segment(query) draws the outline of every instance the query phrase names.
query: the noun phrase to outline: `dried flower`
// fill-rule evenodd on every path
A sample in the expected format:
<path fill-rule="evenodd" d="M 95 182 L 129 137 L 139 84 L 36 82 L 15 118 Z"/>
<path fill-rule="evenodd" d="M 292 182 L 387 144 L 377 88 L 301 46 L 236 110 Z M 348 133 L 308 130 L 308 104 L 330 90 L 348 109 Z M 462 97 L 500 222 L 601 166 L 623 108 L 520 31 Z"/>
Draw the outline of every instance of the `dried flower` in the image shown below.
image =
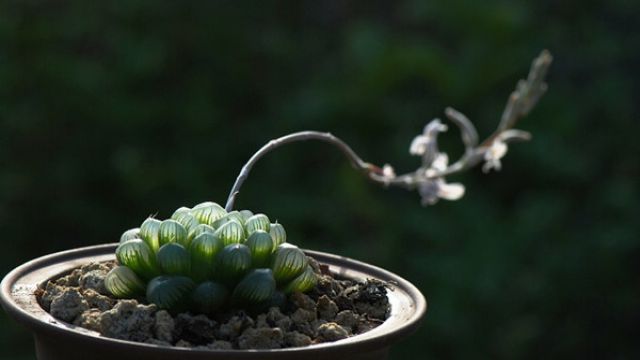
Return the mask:
<path fill-rule="evenodd" d="M 423 133 L 415 137 L 411 143 L 409 151 L 411 155 L 421 156 L 425 155 L 429 151 L 432 146 L 437 144 L 437 137 L 438 133 L 447 131 L 447 126 L 441 123 L 440 119 L 435 119 L 424 127 Z"/>
<path fill-rule="evenodd" d="M 507 144 L 503 140 L 496 139 L 488 148 L 484 154 L 485 163 L 482 168 L 483 172 L 488 173 L 491 169 L 495 169 L 497 171 L 501 170 L 502 165 L 501 162 L 501 158 L 505 156 L 508 150 Z"/>
<path fill-rule="evenodd" d="M 445 170 L 448 165 L 448 156 L 444 153 L 439 153 L 435 158 L 429 169 L 425 170 L 425 178 L 419 182 L 418 187 L 419 194 L 421 195 L 421 203 L 424 205 L 434 205 L 439 199 L 452 200 L 456 200 L 462 197 L 465 191 L 465 187 L 459 183 L 452 183 L 450 184 L 445 181 L 444 177 L 435 175 Z"/>

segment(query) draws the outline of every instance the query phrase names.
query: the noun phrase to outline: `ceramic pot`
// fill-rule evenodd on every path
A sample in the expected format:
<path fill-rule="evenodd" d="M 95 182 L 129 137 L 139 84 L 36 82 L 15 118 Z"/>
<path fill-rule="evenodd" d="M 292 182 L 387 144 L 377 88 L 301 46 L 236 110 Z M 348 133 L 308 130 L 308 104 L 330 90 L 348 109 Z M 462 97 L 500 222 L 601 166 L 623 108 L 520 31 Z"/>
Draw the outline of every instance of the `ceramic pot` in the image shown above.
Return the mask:
<path fill-rule="evenodd" d="M 416 330 L 425 314 L 427 305 L 424 297 L 418 289 L 409 282 L 388 271 L 359 261 L 327 253 L 305 250 L 307 255 L 328 266 L 331 272 L 342 277 L 356 280 L 377 279 L 394 285 L 387 293 L 391 309 L 389 318 L 382 324 L 368 332 L 338 341 L 305 347 L 265 350 L 201 350 L 153 345 L 103 337 L 95 332 L 60 321 L 54 318 L 40 306 L 34 294 L 38 287 L 43 287 L 48 280 L 57 278 L 84 264 L 103 261 L 114 260 L 114 254 L 117 244 L 105 244 L 55 253 L 32 260 L 11 271 L 2 281 L 0 299 L 3 308 L 12 318 L 26 327 L 33 333 L 37 358 L 41 360 L 82 359 L 103 360 L 139 360 L 148 359 L 159 360 L 276 359 L 280 360 L 295 359 L 313 360 L 319 359 L 343 360 L 386 359 L 391 346 Z"/>

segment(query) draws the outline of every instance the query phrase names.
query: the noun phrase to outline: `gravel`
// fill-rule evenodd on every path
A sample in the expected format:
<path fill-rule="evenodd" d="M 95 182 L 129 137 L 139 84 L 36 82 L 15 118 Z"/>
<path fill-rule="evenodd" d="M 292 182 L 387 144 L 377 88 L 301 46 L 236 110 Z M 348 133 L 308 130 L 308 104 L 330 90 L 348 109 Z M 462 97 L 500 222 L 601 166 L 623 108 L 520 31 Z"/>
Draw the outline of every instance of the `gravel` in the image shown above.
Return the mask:
<path fill-rule="evenodd" d="M 281 308 L 273 307 L 261 314 L 248 314 L 242 311 L 235 311 L 218 314 L 214 317 L 185 313 L 174 315 L 151 304 L 145 304 L 143 299 L 116 299 L 110 296 L 104 285 L 104 278 L 110 269 L 116 265 L 115 261 L 88 264 L 49 282 L 37 292 L 40 305 L 57 319 L 98 332 L 103 336 L 163 346 L 171 346 L 210 350 L 247 349 L 272 349 L 307 346 L 319 343 L 335 341 L 359 334 L 375 328 L 388 317 L 390 308 L 386 294 L 387 285 L 377 280 L 358 282 L 333 278 L 327 271 L 327 267 L 310 258 L 311 263 L 319 278 L 317 286 L 307 294 L 297 293 L 290 295 L 285 306 Z"/>

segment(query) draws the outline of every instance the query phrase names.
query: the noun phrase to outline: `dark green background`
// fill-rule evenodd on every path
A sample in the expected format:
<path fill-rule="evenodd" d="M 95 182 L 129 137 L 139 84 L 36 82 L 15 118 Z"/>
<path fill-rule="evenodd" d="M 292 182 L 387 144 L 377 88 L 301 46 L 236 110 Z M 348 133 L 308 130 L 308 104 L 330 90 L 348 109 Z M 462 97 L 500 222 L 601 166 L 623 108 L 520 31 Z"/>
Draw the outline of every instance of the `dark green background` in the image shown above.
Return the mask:
<path fill-rule="evenodd" d="M 417 193 L 377 187 L 352 170 L 337 151 L 320 143 L 295 144 L 270 155 L 253 170 L 237 205 L 266 213 L 286 226 L 292 243 L 356 258 L 399 273 L 422 289 L 430 304 L 423 328 L 394 348 L 392 359 L 522 359 L 563 358 L 630 359 L 639 357 L 640 293 L 638 219 L 640 213 L 638 120 L 640 89 L 640 8 L 637 1 L 376 1 L 76 1 L 4 1 L 0 2 L 0 218 L 0 275 L 31 258 L 69 248 L 116 241 L 123 230 L 137 225 L 151 212 L 167 218 L 175 208 L 207 200 L 223 202 L 242 163 L 267 140 L 296 130 L 328 130 L 350 143 L 365 159 L 378 164 L 391 163 L 400 171 L 416 169 L 420 159 L 408 156 L 408 144 L 427 122 L 451 105 L 469 115 L 484 136 L 494 129 L 508 94 L 541 49 L 548 48 L 555 56 L 546 97 L 520 127 L 535 134 L 532 143 L 511 146 L 502 172 L 485 175 L 477 169 L 451 179 L 467 184 L 467 195 L 461 200 L 422 209 Z M 33 359 L 31 336 L 0 312 L 0 358 Z M 455 130 L 443 136 L 443 145 L 454 158 L 462 150 Z"/>

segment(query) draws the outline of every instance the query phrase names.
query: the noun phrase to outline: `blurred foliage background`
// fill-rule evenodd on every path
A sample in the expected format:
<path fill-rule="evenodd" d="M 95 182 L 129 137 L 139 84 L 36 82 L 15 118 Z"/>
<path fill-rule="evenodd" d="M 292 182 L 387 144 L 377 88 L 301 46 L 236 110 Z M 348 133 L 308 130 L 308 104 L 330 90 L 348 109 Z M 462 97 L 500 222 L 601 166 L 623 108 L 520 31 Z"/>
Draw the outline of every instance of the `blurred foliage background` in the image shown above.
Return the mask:
<path fill-rule="evenodd" d="M 408 144 L 430 118 L 441 117 L 448 104 L 467 114 L 485 136 L 496 126 L 507 97 L 541 49 L 548 48 L 554 56 L 547 95 L 519 127 L 535 134 L 533 142 L 511 147 L 502 172 L 485 175 L 478 169 L 452 179 L 467 184 L 467 194 L 461 201 L 422 208 L 417 193 L 376 187 L 351 169 L 339 152 L 321 143 L 295 144 L 271 154 L 254 168 L 237 205 L 266 213 L 286 225 L 292 241 L 308 248 L 343 254 L 389 269 L 417 284 L 430 304 L 422 329 L 393 349 L 392 359 L 440 359 L 639 358 L 640 348 L 635 333 L 640 322 L 639 228 L 640 196 L 638 189 L 640 57 L 639 5 L 637 1 L 564 1 L 452 0 L 444 2 L 413 0 L 383 1 L 108 1 L 4 1 L 0 2 L 0 224 L 4 249 L 0 253 L 0 275 L 31 258 L 70 248 L 116 241 L 123 230 L 138 225 L 149 213 L 168 218 L 174 208 L 212 199 L 222 204 L 241 166 L 255 150 L 273 137 L 304 129 L 332 131 L 372 163 L 392 163 L 398 171 L 415 169 L 420 159 L 408 156 Z M 31 335 L 0 312 L 0 358 L 34 359 Z M 455 129 L 443 136 L 444 146 L 454 157 L 463 149 Z"/>

